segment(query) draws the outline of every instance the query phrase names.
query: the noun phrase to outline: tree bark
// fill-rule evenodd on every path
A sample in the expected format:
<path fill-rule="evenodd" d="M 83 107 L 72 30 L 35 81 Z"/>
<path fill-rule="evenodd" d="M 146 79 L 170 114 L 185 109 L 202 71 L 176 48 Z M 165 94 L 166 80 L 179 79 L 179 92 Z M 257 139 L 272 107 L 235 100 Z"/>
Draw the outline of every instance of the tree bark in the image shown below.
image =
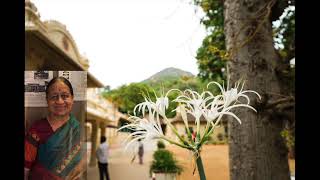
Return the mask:
<path fill-rule="evenodd" d="M 230 86 L 234 84 L 237 80 L 242 79 L 246 80 L 245 89 L 255 90 L 263 97 L 262 101 L 267 100 L 273 102 L 280 98 L 280 88 L 275 71 L 278 58 L 273 44 L 272 33 L 272 28 L 269 20 L 268 5 L 273 1 L 267 0 L 224 0 L 224 17 L 225 21 L 224 30 L 226 37 L 226 45 L 228 52 L 233 52 L 230 59 L 227 64 L 228 77 Z M 248 94 L 251 100 L 251 105 L 257 109 L 258 113 L 245 109 L 237 109 L 236 113 L 242 121 L 241 126 L 234 120 L 229 121 L 229 134 L 230 180 L 290 180 L 287 151 L 284 140 L 279 133 L 284 127 L 284 123 L 274 115 L 272 108 L 257 107 L 262 104 L 254 94 Z"/>

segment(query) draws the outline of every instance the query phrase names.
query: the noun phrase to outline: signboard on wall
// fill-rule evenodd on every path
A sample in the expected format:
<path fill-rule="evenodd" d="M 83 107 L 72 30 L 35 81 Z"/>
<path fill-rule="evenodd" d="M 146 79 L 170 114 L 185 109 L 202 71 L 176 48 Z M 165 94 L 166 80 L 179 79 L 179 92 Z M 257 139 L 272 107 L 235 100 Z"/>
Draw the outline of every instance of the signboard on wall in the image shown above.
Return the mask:
<path fill-rule="evenodd" d="M 72 85 L 74 93 L 74 101 L 86 101 L 87 75 L 87 71 L 25 71 L 25 80 L 24 84 L 25 86 L 25 107 L 47 107 L 46 96 L 46 87 L 50 80 L 54 77 L 58 76 L 62 76 L 68 79 Z"/>
<path fill-rule="evenodd" d="M 53 72 L 51 71 L 25 71 L 25 80 L 24 84 L 25 88 L 25 107 L 47 107 L 46 98 L 45 88 L 48 83 L 53 77 Z"/>
<path fill-rule="evenodd" d="M 72 85 L 74 92 L 74 101 L 85 101 L 86 99 L 87 78 L 87 72 L 85 71 L 59 71 L 59 76 L 62 76 L 69 80 Z"/>

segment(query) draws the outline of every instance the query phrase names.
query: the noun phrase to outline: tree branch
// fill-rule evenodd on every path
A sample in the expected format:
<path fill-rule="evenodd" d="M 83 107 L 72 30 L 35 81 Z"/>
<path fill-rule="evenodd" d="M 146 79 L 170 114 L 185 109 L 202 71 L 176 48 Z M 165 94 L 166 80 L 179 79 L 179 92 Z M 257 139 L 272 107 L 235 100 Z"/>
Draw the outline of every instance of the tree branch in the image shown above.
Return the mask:
<path fill-rule="evenodd" d="M 280 104 L 283 104 L 289 102 L 293 102 L 293 105 L 295 100 L 294 97 L 290 96 L 290 97 L 283 98 L 273 101 L 267 103 L 265 107 L 265 108 L 269 109 L 274 107 Z"/>

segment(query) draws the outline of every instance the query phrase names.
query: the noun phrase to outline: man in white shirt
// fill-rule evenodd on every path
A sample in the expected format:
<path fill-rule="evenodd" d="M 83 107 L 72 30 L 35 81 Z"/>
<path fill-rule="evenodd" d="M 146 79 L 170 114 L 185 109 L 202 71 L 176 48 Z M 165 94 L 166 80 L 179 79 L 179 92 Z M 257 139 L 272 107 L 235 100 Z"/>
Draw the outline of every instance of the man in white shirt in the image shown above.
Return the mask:
<path fill-rule="evenodd" d="M 100 180 L 103 180 L 104 178 L 104 176 L 106 176 L 106 180 L 110 180 L 109 174 L 108 171 L 108 162 L 109 148 L 106 140 L 108 139 L 104 136 L 101 136 L 101 142 L 97 150 L 96 151 L 96 156 L 98 160 L 98 164 L 99 170 Z"/>

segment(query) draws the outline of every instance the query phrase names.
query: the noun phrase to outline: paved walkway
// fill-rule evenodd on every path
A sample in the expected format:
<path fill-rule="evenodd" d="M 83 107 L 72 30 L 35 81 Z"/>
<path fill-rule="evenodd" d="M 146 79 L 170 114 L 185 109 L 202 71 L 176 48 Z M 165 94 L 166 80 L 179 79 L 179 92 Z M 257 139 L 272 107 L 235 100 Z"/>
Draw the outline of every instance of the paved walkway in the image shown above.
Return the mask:
<path fill-rule="evenodd" d="M 146 151 L 144 157 L 144 164 L 142 165 L 138 164 L 138 156 L 132 164 L 131 161 L 133 154 L 131 153 L 126 153 L 122 151 L 123 147 L 114 147 L 110 148 L 109 172 L 111 180 L 152 180 L 149 176 L 149 168 L 152 158 L 153 151 L 150 147 L 153 145 L 146 145 Z M 228 167 L 228 160 L 226 159 L 228 156 L 228 150 L 227 146 L 207 146 L 203 148 L 205 148 L 207 153 L 203 154 L 206 171 L 207 179 L 218 180 L 229 180 Z M 197 174 L 192 174 L 193 170 L 193 166 L 188 157 L 189 157 L 188 153 L 184 150 L 180 148 L 176 148 L 168 147 L 169 150 L 173 150 L 177 156 L 176 157 L 179 161 L 184 167 L 184 171 L 181 175 L 177 177 L 177 180 L 198 180 L 199 178 Z M 88 167 L 87 172 L 87 180 L 99 180 L 99 176 L 98 167 Z M 291 180 L 296 179 L 292 175 Z"/>
<path fill-rule="evenodd" d="M 138 162 L 138 157 L 136 157 L 134 161 L 131 163 L 132 157 L 133 157 L 133 153 L 127 152 L 128 153 L 123 152 L 122 147 L 112 147 L 110 148 L 109 171 L 110 179 L 113 180 L 150 180 L 149 173 L 149 166 L 151 162 L 153 152 L 150 148 L 145 151 L 144 158 L 144 164 L 142 165 L 141 166 Z M 98 167 L 96 166 L 94 167 L 88 167 L 87 170 L 87 180 L 99 180 L 99 174 Z"/>

